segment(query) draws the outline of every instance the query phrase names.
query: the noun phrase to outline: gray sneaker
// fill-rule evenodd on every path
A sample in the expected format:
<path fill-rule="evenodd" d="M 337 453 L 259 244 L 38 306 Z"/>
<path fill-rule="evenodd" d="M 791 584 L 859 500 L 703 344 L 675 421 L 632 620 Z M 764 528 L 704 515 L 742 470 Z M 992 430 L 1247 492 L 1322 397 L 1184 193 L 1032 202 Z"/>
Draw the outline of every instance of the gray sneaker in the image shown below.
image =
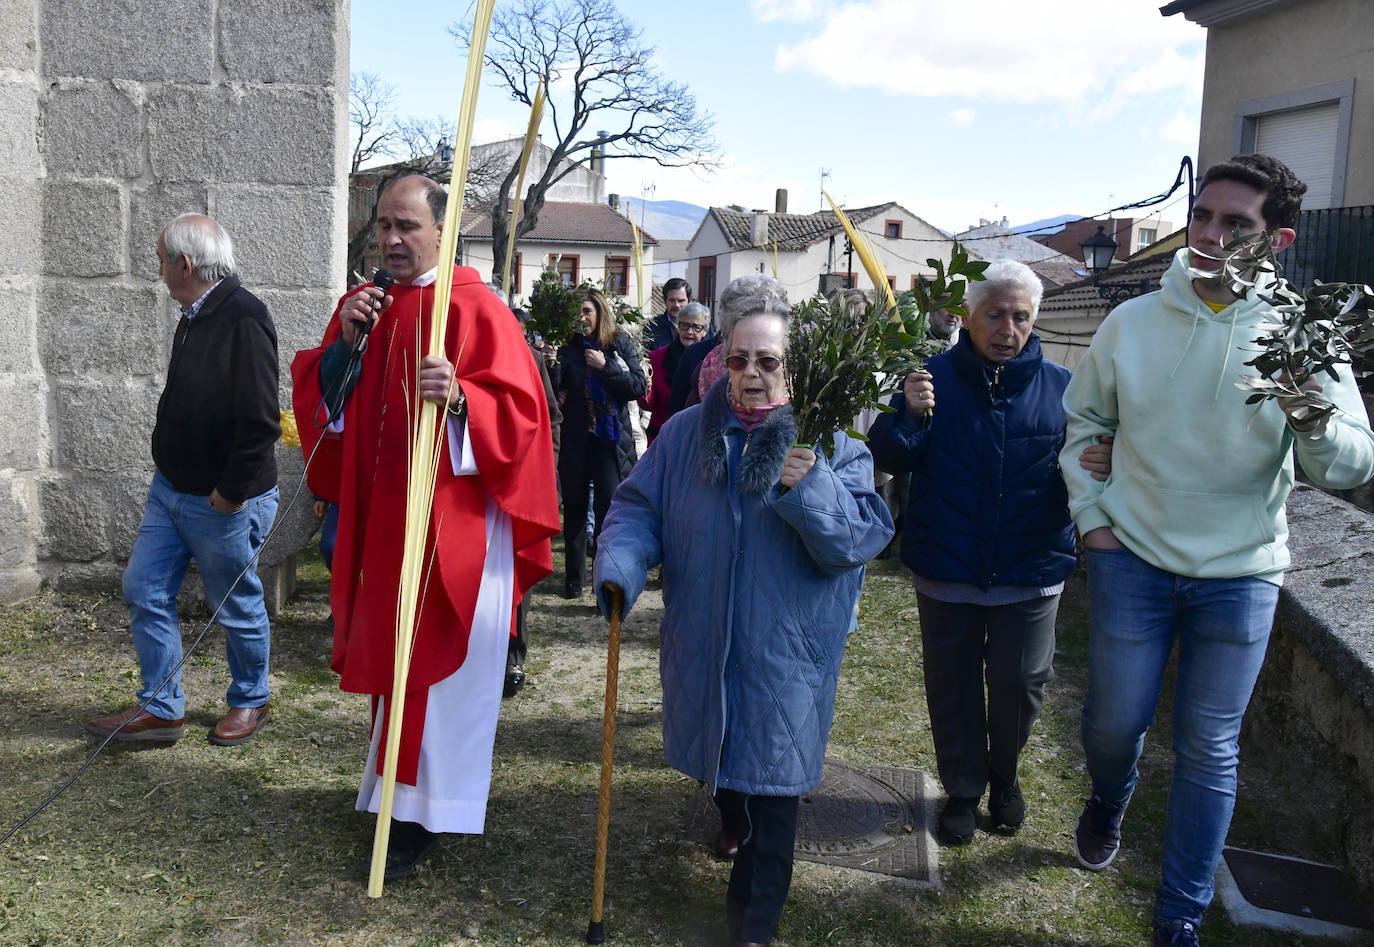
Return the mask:
<path fill-rule="evenodd" d="M 1096 793 L 1086 800 L 1075 831 L 1075 847 L 1078 860 L 1083 867 L 1096 871 L 1104 869 L 1113 861 L 1120 849 L 1121 835 L 1120 827 L 1129 799 L 1116 803 L 1107 802 Z"/>

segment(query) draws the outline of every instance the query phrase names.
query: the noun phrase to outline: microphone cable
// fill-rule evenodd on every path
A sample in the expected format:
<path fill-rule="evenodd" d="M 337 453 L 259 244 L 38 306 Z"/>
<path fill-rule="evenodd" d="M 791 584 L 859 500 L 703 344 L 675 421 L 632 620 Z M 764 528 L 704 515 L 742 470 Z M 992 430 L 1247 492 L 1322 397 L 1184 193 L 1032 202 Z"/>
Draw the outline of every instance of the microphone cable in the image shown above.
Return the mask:
<path fill-rule="evenodd" d="M 108 734 L 75 772 L 0 837 L 0 847 L 31 822 L 72 786 L 90 767 L 125 725 L 146 709 L 155 697 L 181 670 L 209 632 L 237 585 L 255 564 L 298 500 L 311 463 L 324 440 L 321 436 L 307 458 L 299 480 L 284 508 L 280 507 L 271 528 L 193 641 L 184 648 L 182 658 L 168 674 L 136 708 L 126 721 Z M 337 385 L 342 388 L 353 366 L 360 366 L 362 352 L 371 324 L 370 320 L 365 331 L 357 331 L 347 366 Z M 394 278 L 388 270 L 379 269 L 373 283 L 386 292 L 394 284 Z M 344 390 L 333 415 L 321 427 L 326 427 L 335 422 L 348 392 Z M 328 409 L 327 396 L 322 392 L 322 406 Z M 374 313 L 378 304 L 374 301 Z"/>

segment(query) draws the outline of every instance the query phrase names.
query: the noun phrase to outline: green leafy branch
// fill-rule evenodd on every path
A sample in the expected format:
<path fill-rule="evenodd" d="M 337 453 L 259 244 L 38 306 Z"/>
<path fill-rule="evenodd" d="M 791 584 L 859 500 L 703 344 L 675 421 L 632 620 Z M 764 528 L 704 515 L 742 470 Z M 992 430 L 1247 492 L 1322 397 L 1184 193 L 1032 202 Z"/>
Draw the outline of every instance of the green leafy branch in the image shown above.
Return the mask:
<path fill-rule="evenodd" d="M 881 303 L 867 305 L 862 313 L 854 313 L 840 301 L 832 303 L 819 295 L 796 306 L 792 317 L 785 366 L 800 446 L 816 445 L 828 455 L 833 453 L 835 432 L 841 430 L 862 441 L 867 437 L 852 428 L 853 419 L 868 407 L 891 412 L 886 400 L 900 388 L 907 374 L 923 369 L 926 359 L 943 350 L 944 344 L 929 335 L 929 312 L 942 309 L 963 314 L 965 289 L 969 280 L 980 280 L 989 263 L 970 260 L 967 250 L 955 242 L 948 267 L 938 259 L 927 260 L 937 275 L 928 285 L 920 285 L 897 296 L 895 310 Z"/>

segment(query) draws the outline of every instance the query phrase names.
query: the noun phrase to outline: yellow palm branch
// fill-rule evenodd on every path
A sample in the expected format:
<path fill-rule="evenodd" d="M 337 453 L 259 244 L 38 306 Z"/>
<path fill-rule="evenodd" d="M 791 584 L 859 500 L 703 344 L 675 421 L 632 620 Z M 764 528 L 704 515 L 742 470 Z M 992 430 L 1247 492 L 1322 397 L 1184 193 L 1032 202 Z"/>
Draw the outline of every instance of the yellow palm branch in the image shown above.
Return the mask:
<path fill-rule="evenodd" d="M 637 306 L 640 312 L 644 312 L 644 290 L 643 267 L 643 247 L 640 230 L 636 227 L 632 219 L 629 219 L 630 225 L 632 230 L 633 240 L 632 256 L 637 288 Z"/>
<path fill-rule="evenodd" d="M 533 99 L 514 192 L 515 198 L 509 227 L 503 275 L 500 285 L 513 306 L 514 301 L 510 289 L 510 277 L 512 269 L 516 236 L 516 227 L 520 218 L 523 205 L 522 200 L 523 184 L 532 152 L 536 141 L 545 101 L 545 90 L 543 78 L 539 82 Z"/>
<path fill-rule="evenodd" d="M 897 306 L 896 299 L 875 249 L 865 234 L 857 229 L 843 212 L 835 203 L 828 193 L 823 191 L 824 196 L 844 229 L 870 280 L 881 294 L 885 304 L 884 311 L 892 312 Z"/>
<path fill-rule="evenodd" d="M 401 566 L 394 654 L 393 689 L 386 706 L 388 714 L 387 739 L 384 752 L 380 802 L 368 884 L 368 897 L 381 897 L 393 805 L 405 696 L 415 629 L 438 459 L 439 429 L 437 405 L 421 399 L 414 419 L 409 469 L 404 548 Z M 443 354 L 453 272 L 483 60 L 495 0 L 478 0 L 454 149 L 456 162 L 451 178 L 441 240 L 427 352 Z"/>

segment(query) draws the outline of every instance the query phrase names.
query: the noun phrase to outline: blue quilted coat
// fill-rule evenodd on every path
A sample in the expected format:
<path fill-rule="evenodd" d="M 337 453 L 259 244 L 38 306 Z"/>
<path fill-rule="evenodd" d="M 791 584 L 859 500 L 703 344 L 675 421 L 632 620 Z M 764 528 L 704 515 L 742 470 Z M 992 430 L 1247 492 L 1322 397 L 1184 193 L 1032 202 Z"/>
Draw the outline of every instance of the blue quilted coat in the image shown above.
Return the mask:
<path fill-rule="evenodd" d="M 912 476 L 902 543 L 902 562 L 919 575 L 932 580 L 972 584 L 985 590 L 993 586 L 1049 587 L 1063 581 L 1075 569 L 1075 537 L 1057 457 L 1065 438 L 1066 420 L 1061 398 L 1071 376 L 1067 369 L 1043 358 L 1038 337 L 1033 334 L 1019 355 L 998 365 L 988 365 L 979 357 L 965 332 L 954 348 L 931 359 L 927 368 L 934 380 L 936 407 L 929 422 L 907 413 L 903 394 L 892 400 L 897 412 L 881 415 L 868 432 L 869 446 L 879 467 L 894 473 L 911 472 Z"/>
<path fill-rule="evenodd" d="M 795 796 L 819 785 L 846 636 L 856 625 L 855 611 L 867 561 L 884 548 L 894 532 L 890 515 L 873 488 L 872 460 L 864 445 L 837 434 L 833 458 L 821 457 L 797 487 L 783 494 L 778 483 L 783 463 L 796 435 L 790 405 L 775 409 L 752 434 L 747 434 L 727 403 L 724 378 L 711 389 L 703 403 L 672 416 L 614 497 L 598 543 L 593 582 L 604 614 L 609 612 L 608 581 L 624 589 L 626 614 L 642 592 L 648 570 L 663 563 L 665 611 L 661 626 L 660 674 L 662 683 L 664 754 L 670 766 L 709 785 L 751 794 Z"/>

